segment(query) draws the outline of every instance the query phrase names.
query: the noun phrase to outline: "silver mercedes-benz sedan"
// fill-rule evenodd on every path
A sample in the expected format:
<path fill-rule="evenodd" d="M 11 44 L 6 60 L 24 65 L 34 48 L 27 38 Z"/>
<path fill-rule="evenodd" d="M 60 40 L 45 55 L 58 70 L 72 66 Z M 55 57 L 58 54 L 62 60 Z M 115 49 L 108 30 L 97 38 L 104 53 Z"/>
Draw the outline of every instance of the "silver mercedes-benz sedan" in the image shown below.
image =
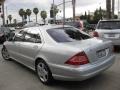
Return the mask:
<path fill-rule="evenodd" d="M 114 46 L 115 45 L 120 45 L 120 20 L 100 20 L 97 25 L 95 32 L 93 34 L 94 37 L 98 37 L 102 39 L 111 40 Z"/>
<path fill-rule="evenodd" d="M 69 26 L 55 25 L 44 25 L 46 26 L 34 27 L 26 28 L 22 30 L 15 34 L 15 36 L 4 43 L 2 50 L 2 55 L 5 60 L 13 59 L 22 64 L 36 71 L 39 78 L 41 82 L 45 84 L 49 84 L 54 79 L 58 80 L 75 81 L 81 81 L 92 77 L 109 68 L 114 62 L 115 57 L 112 51 L 112 45 L 111 41 L 99 40 L 101 39 L 96 38 L 92 38 L 87 34 L 82 31 L 73 27 Z"/>

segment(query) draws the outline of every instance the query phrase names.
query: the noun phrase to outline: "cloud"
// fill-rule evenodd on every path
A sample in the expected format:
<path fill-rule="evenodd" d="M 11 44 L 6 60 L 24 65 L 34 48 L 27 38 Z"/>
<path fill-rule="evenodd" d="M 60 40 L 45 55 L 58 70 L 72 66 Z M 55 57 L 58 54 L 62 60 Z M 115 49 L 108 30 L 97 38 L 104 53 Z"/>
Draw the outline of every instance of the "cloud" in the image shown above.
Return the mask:
<path fill-rule="evenodd" d="M 51 5 L 50 4 L 49 0 L 41 0 L 43 1 L 37 0 L 18 0 L 20 1 L 16 0 L 12 0 L 8 1 L 8 0 L 6 1 L 6 5 L 10 8 L 14 9 L 27 8 L 32 8 L 36 7 L 45 9 L 49 8 L 47 7 Z"/>
<path fill-rule="evenodd" d="M 8 7 L 8 14 L 12 14 L 13 16 L 13 18 L 18 18 L 16 19 L 21 20 L 20 16 L 18 14 L 19 9 L 22 8 L 26 9 L 28 8 L 32 10 L 34 7 L 38 7 L 40 11 L 43 10 L 45 10 L 49 13 L 50 8 L 51 4 L 53 1 L 53 0 L 6 0 L 5 5 L 6 6 Z M 95 9 L 100 7 L 101 6 L 104 10 L 106 7 L 106 0 L 76 0 L 76 13 L 77 15 L 86 12 L 84 11 L 89 11 L 93 12 Z M 72 3 L 68 2 L 70 3 L 66 3 L 66 17 L 72 17 Z M 63 0 L 54 0 L 55 2 L 56 6 L 57 5 L 63 2 Z M 63 9 L 62 5 L 58 7 L 61 11 L 63 10 Z M 116 11 L 118 7 L 117 4 L 118 6 L 117 2 L 118 4 L 117 0 L 116 1 L 115 5 L 116 4 L 115 8 L 116 6 Z M 58 16 L 62 17 L 63 13 L 62 15 L 62 11 L 61 13 L 58 14 Z M 33 20 L 35 18 L 33 13 L 32 16 Z M 70 0 L 64 0 L 67 1 L 72 1 Z M 39 16 L 40 18 L 40 13 Z"/>

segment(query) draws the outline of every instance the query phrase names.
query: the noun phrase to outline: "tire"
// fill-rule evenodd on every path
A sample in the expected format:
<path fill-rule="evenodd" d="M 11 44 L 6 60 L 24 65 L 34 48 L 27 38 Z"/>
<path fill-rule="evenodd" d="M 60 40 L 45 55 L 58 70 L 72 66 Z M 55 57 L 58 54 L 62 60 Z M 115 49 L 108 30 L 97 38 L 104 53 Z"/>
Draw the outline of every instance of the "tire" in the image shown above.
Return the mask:
<path fill-rule="evenodd" d="M 38 62 L 36 66 L 36 69 L 37 75 L 40 80 L 43 84 L 50 85 L 52 83 L 53 79 L 52 74 L 48 66 L 45 61 L 41 60 L 39 61 Z"/>
<path fill-rule="evenodd" d="M 10 56 L 5 46 L 4 45 L 1 51 L 2 55 L 2 56 L 4 60 L 10 60 Z"/>

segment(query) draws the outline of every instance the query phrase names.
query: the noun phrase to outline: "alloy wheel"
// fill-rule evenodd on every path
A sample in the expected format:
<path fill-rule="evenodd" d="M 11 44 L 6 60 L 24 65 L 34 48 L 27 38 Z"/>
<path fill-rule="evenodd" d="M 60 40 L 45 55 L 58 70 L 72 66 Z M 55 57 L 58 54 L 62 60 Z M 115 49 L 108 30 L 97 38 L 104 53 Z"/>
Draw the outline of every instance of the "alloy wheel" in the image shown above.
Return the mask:
<path fill-rule="evenodd" d="M 47 82 L 48 81 L 49 73 L 49 72 L 46 65 L 42 62 L 41 62 L 37 65 L 37 69 L 38 75 L 39 77 L 42 82 Z"/>
<path fill-rule="evenodd" d="M 9 54 L 6 48 L 4 46 L 2 49 L 2 55 L 5 60 L 9 60 L 10 58 Z"/>

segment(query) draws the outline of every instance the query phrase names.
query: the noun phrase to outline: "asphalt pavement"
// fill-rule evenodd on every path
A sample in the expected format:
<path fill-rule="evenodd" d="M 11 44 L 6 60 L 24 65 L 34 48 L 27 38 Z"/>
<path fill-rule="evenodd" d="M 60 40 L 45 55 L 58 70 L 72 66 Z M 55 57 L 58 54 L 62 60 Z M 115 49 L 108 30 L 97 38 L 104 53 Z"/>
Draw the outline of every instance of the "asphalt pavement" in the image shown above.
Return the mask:
<path fill-rule="evenodd" d="M 43 85 L 39 80 L 36 75 L 35 72 L 18 63 L 14 61 L 7 61 L 3 60 L 3 59 L 0 53 L 0 90 L 120 90 L 120 52 L 116 52 L 115 54 L 116 56 L 116 60 L 114 65 L 106 71 L 95 77 L 84 81 L 79 82 L 75 82 L 59 81 L 54 81 L 54 83 L 50 86 Z M 1 47 L 0 45 L 0 49 L 1 51 Z"/>

